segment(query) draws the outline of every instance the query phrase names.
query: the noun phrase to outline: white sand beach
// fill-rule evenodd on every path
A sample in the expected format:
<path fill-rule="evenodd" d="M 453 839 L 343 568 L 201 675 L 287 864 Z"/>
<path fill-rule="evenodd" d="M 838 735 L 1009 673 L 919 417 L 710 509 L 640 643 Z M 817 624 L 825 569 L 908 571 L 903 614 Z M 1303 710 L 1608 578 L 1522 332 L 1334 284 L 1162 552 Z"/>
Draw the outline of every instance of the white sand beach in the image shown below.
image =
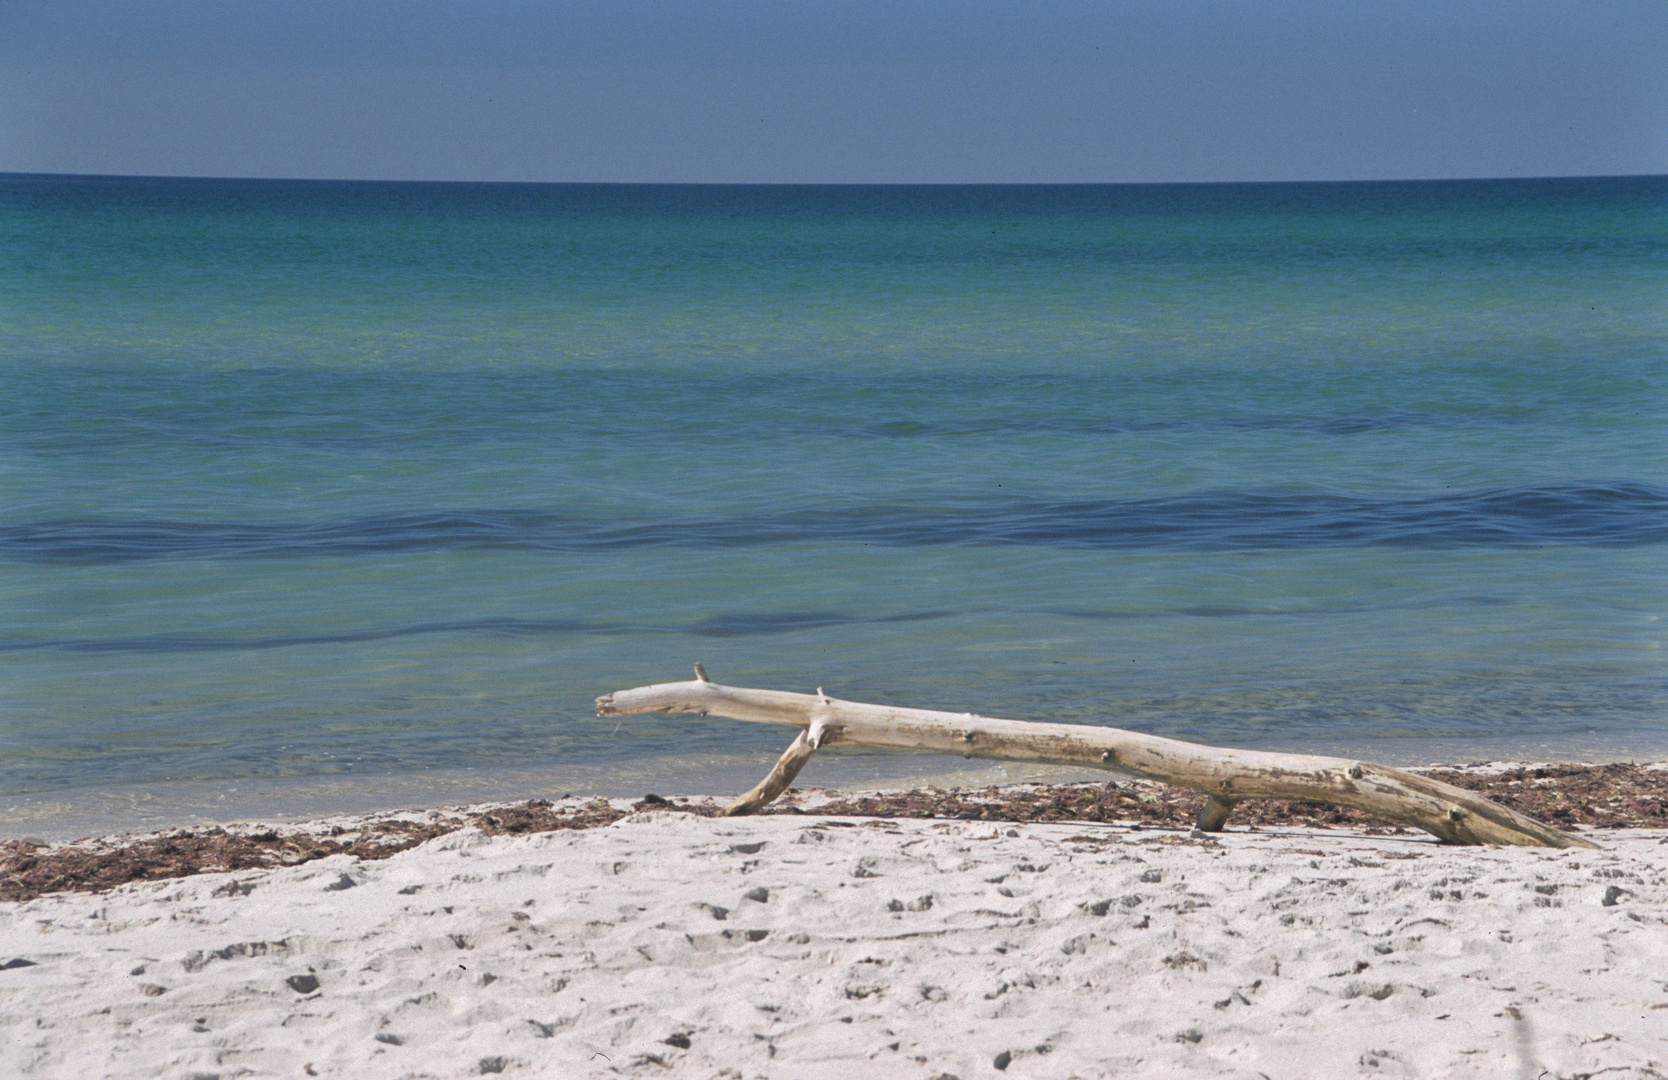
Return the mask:
<path fill-rule="evenodd" d="M 1602 851 L 1442 847 L 1426 839 L 1303 830 L 1231 830 L 1213 839 L 1121 826 L 827 818 L 803 814 L 726 820 L 654 811 L 601 828 L 499 838 L 464 829 L 378 862 L 337 856 L 288 868 L 127 885 L 105 894 L 56 894 L 0 908 L 0 1075 L 71 1078 L 611 1076 L 780 1077 L 1487 1077 L 1668 1076 L 1668 834 L 1654 830 L 1605 830 Z"/>

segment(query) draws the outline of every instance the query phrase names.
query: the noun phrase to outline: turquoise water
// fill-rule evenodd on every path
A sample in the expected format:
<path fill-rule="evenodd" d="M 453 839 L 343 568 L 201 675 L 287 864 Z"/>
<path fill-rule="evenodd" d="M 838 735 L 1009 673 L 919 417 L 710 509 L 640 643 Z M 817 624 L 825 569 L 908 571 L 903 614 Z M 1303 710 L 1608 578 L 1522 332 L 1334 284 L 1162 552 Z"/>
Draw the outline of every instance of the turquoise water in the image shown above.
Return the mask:
<path fill-rule="evenodd" d="M 311 809 L 487 792 L 731 790 L 788 741 L 782 730 L 698 717 L 596 720 L 591 699 L 617 687 L 682 678 L 698 659 L 721 681 L 1026 718 L 1104 723 L 1235 746 L 1329 750 L 1397 762 L 1496 757 L 1662 756 L 1668 749 L 1663 616 L 1668 610 L 1668 179 L 1262 185 L 871 188 L 397 184 L 0 176 L 0 826 L 20 828 L 208 806 L 232 816 L 285 798 Z M 962 761 L 844 751 L 819 757 L 806 782 L 845 782 L 966 767 Z"/>

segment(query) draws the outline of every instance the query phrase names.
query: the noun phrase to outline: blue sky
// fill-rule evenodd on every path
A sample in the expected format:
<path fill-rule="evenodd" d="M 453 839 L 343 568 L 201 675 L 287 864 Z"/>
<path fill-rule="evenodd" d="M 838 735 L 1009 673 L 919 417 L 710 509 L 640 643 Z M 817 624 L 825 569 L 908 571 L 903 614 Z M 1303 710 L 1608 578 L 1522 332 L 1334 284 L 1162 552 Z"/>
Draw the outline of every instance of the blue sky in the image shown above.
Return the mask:
<path fill-rule="evenodd" d="M 0 0 L 0 171 L 461 180 L 725 182 L 1082 182 L 1346 179 L 1668 173 L 1668 3 L 1663 0 L 1372 2 L 1121 0 L 1034 2 L 705 2 L 452 0 Z"/>

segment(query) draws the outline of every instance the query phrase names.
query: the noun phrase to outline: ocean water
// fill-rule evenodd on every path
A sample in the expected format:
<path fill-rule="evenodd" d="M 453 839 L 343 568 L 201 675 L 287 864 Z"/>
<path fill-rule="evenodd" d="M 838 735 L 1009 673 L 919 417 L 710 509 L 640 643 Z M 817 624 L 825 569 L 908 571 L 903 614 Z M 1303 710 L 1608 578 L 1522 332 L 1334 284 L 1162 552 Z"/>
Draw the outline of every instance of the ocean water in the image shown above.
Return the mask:
<path fill-rule="evenodd" d="M 591 700 L 615 688 L 683 678 L 699 659 L 718 681 L 1030 719 L 1109 724 L 1225 745 L 1333 752 L 1398 763 L 1489 758 L 1656 758 L 1668 753 L 1668 178 L 1341 184 L 1005 187 L 755 187 L 411 184 L 46 177 L 0 175 L 0 832 L 64 835 L 97 828 L 594 790 L 728 792 L 749 784 L 789 740 L 783 729 L 691 716 L 597 720 Z M 979 762 L 841 749 L 818 755 L 803 783 L 862 783 L 943 774 L 983 782 L 1038 774 Z"/>

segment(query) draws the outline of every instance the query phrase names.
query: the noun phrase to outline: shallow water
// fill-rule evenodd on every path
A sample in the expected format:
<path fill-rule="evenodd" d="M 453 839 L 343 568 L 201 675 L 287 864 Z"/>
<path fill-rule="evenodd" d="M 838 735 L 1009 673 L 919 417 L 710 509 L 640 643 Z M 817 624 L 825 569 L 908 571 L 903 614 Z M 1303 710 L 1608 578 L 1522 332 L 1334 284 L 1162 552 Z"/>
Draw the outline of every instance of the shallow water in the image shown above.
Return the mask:
<path fill-rule="evenodd" d="M 710 718 L 594 719 L 590 699 L 617 687 L 681 678 L 700 659 L 719 680 L 1026 718 L 1106 723 L 1235 746 L 1325 749 L 1382 760 L 1661 756 L 1668 748 L 1663 642 L 1668 303 L 1668 180 L 981 188 L 543 186 L 11 177 L 0 184 L 0 824 L 210 805 L 231 816 L 271 798 L 321 805 L 644 786 L 707 792 L 768 761 L 787 733 Z M 967 767 L 961 761 L 846 752 L 818 757 L 805 782 L 844 782 Z"/>

